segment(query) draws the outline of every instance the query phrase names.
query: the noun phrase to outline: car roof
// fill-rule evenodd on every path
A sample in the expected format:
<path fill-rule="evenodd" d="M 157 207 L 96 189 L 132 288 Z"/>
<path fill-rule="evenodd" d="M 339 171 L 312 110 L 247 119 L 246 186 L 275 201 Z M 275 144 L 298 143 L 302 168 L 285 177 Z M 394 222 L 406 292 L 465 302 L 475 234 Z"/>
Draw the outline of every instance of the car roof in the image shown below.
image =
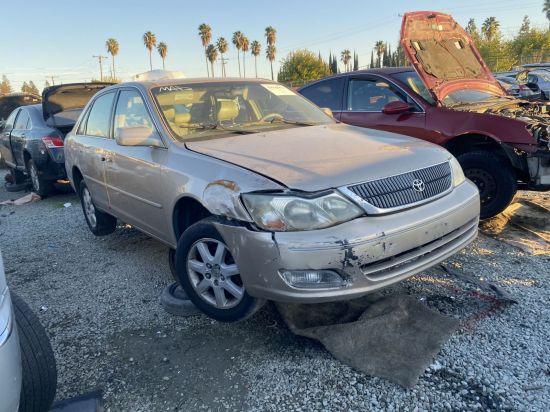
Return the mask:
<path fill-rule="evenodd" d="M 136 86 L 148 89 L 165 86 L 186 84 L 221 83 L 277 83 L 271 80 L 260 78 L 250 78 L 228 77 L 224 78 L 220 77 L 215 78 L 207 77 L 203 77 L 199 78 L 177 78 L 173 79 L 151 80 L 134 81 L 121 83 L 118 84 L 105 89 L 105 90 L 129 86 Z"/>
<path fill-rule="evenodd" d="M 380 68 L 366 69 L 349 72 L 340 73 L 329 76 L 316 80 L 309 82 L 297 90 L 303 89 L 312 85 L 319 82 L 334 78 L 342 77 L 359 74 L 370 74 L 385 75 L 387 76 L 400 73 L 414 72 L 414 67 L 407 67 L 392 67 Z"/>

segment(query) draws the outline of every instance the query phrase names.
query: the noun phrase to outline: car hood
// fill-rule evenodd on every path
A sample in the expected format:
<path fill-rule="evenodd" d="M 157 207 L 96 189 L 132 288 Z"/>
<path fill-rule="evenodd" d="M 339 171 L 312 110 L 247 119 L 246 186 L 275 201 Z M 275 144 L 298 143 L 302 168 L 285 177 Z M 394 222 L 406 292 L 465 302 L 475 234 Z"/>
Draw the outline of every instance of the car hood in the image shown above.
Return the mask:
<path fill-rule="evenodd" d="M 51 86 L 43 90 L 42 97 L 42 104 L 43 116 L 46 121 L 59 113 L 76 109 L 81 109 L 85 107 L 88 102 L 96 93 L 104 88 L 112 85 L 114 83 L 100 82 L 95 82 L 91 83 L 76 83 Z"/>
<path fill-rule="evenodd" d="M 444 162 L 449 158 L 449 154 L 443 149 L 435 145 L 416 139 L 391 133 L 341 124 L 300 127 L 262 133 L 243 135 L 235 135 L 216 139 L 185 142 L 188 149 L 241 166 L 272 179 L 291 189 L 313 192 L 369 180 L 373 180 L 398 174 Z"/>
<path fill-rule="evenodd" d="M 471 38 L 459 24 L 449 14 L 427 11 L 404 13 L 401 30 L 400 41 L 406 55 L 427 87 L 440 103 L 450 92 L 466 89 L 472 89 L 485 91 L 498 95 L 506 95 L 505 91 L 496 80 L 484 61 Z"/>
<path fill-rule="evenodd" d="M 21 106 L 36 104 L 41 102 L 40 96 L 35 95 L 31 93 L 14 93 L 0 96 L 0 120 L 5 119 L 10 115 L 12 111 Z"/>

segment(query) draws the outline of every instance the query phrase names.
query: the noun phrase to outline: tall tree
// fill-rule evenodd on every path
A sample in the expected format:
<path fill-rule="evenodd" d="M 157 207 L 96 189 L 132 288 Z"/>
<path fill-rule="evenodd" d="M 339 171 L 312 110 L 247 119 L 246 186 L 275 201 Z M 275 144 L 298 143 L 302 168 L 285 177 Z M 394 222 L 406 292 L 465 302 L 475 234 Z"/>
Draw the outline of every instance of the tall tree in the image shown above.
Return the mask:
<path fill-rule="evenodd" d="M 255 61 L 255 74 L 256 78 L 258 77 L 257 70 L 257 57 L 260 55 L 261 51 L 261 45 L 259 41 L 254 40 L 251 44 L 251 53 L 254 57 Z"/>
<path fill-rule="evenodd" d="M 217 59 L 218 55 L 218 52 L 216 47 L 212 44 L 211 44 L 207 46 L 206 51 L 206 55 L 209 62 L 210 62 L 211 68 L 212 77 L 214 77 L 214 64 Z"/>
<path fill-rule="evenodd" d="M 221 58 L 222 77 L 226 77 L 225 64 L 224 55 L 228 50 L 228 44 L 225 38 L 223 37 L 219 37 L 216 43 L 217 48 L 220 54 Z"/>
<path fill-rule="evenodd" d="M 160 42 L 157 47 L 157 50 L 162 60 L 163 66 L 163 70 L 165 70 L 165 61 L 167 54 L 168 48 L 166 43 L 162 42 Z"/>
<path fill-rule="evenodd" d="M 39 95 L 40 93 L 37 87 L 32 80 L 29 83 L 29 92 L 34 94 Z"/>
<path fill-rule="evenodd" d="M 519 30 L 519 35 L 522 36 L 527 35 L 530 31 L 530 20 L 528 16 L 526 14 L 523 19 L 522 24 Z"/>
<path fill-rule="evenodd" d="M 210 76 L 209 70 L 208 59 L 206 49 L 207 51 L 207 46 L 210 44 L 212 36 L 212 32 L 211 28 L 208 24 L 204 23 L 200 25 L 199 25 L 198 29 L 200 38 L 205 52 L 205 58 L 207 70 L 207 76 Z"/>
<path fill-rule="evenodd" d="M 12 88 L 10 82 L 7 77 L 6 75 L 2 75 L 2 79 L 0 83 L 0 94 L 8 94 L 12 92 Z"/>
<path fill-rule="evenodd" d="M 24 81 L 21 88 L 21 92 L 24 93 L 29 93 L 29 87 L 26 81 Z"/>
<path fill-rule="evenodd" d="M 266 51 L 266 58 L 270 61 L 271 71 L 271 77 L 273 81 L 274 79 L 273 66 L 273 61 L 275 60 L 276 56 L 276 47 L 273 45 L 268 45 Z"/>
<path fill-rule="evenodd" d="M 353 71 L 357 71 L 359 70 L 359 66 L 358 55 L 354 50 L 353 68 Z"/>
<path fill-rule="evenodd" d="M 308 50 L 296 50 L 288 54 L 281 63 L 281 68 L 278 77 L 278 81 L 289 83 L 290 86 L 301 85 L 310 81 L 324 77 L 330 74 L 330 69 L 328 64 L 321 59 L 320 59 L 312 52 Z"/>
<path fill-rule="evenodd" d="M 249 50 L 249 45 L 250 47 L 249 40 L 246 36 L 243 35 L 242 39 L 242 43 L 241 45 L 243 53 L 243 77 L 246 77 L 246 69 L 245 60 L 246 54 Z"/>
<path fill-rule="evenodd" d="M 491 41 L 495 40 L 500 37 L 499 29 L 500 25 L 497 19 L 493 16 L 486 19 L 483 23 L 482 28 L 482 33 L 487 41 L 491 42 Z"/>
<path fill-rule="evenodd" d="M 371 58 L 369 68 L 374 68 L 375 65 L 374 60 L 374 51 L 375 50 L 371 51 Z"/>
<path fill-rule="evenodd" d="M 244 34 L 240 31 L 236 31 L 235 33 L 234 31 L 232 38 L 232 42 L 235 47 L 237 51 L 238 70 L 239 76 L 240 77 L 242 77 L 241 71 L 240 60 L 240 51 L 242 47 L 242 40 L 244 36 Z"/>
<path fill-rule="evenodd" d="M 46 80 L 44 84 L 44 88 L 47 88 L 51 86 L 50 82 L 47 80 Z"/>
<path fill-rule="evenodd" d="M 380 40 L 375 43 L 374 49 L 376 53 L 377 57 L 378 67 L 382 67 L 382 62 L 381 57 L 384 55 L 385 51 L 385 45 L 384 41 Z"/>
<path fill-rule="evenodd" d="M 545 0 L 543 6 L 543 12 L 544 12 L 546 17 L 549 21 L 550 23 L 550 0 Z"/>
<path fill-rule="evenodd" d="M 273 70 L 273 62 L 276 56 L 276 47 L 275 47 L 277 32 L 275 28 L 271 26 L 265 27 L 265 35 L 268 46 L 266 52 L 266 56 L 270 62 L 271 70 L 271 74 L 272 80 L 274 79 Z"/>
<path fill-rule="evenodd" d="M 116 78 L 115 67 L 115 56 L 118 54 L 119 50 L 119 44 L 117 40 L 113 38 L 109 38 L 106 42 L 106 48 L 109 54 L 111 54 L 112 60 L 112 75 L 113 79 Z"/>
<path fill-rule="evenodd" d="M 156 45 L 156 38 L 155 34 L 150 31 L 147 31 L 143 36 L 143 41 L 146 48 L 148 49 L 149 53 L 150 66 L 150 70 L 152 70 L 152 50 Z"/>
<path fill-rule="evenodd" d="M 349 62 L 351 59 L 351 54 L 350 50 L 346 49 L 341 52 L 341 61 L 343 62 L 345 69 L 345 71 L 350 71 L 349 68 Z"/>

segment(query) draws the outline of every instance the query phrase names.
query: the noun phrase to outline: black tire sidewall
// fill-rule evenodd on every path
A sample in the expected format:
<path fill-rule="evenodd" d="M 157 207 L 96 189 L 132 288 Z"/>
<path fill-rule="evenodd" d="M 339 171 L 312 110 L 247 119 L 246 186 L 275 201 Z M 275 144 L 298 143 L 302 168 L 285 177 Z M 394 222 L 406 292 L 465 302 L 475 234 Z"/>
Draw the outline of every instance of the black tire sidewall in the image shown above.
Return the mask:
<path fill-rule="evenodd" d="M 498 155 L 490 152 L 479 151 L 477 152 L 472 152 L 461 155 L 457 158 L 463 169 L 467 177 L 469 169 L 479 169 L 483 170 L 492 176 L 496 184 L 496 191 L 494 199 L 487 206 L 481 205 L 480 219 L 488 219 L 498 214 L 508 207 L 517 191 L 517 181 L 514 172 L 507 162 Z"/>
<path fill-rule="evenodd" d="M 258 304 L 258 300 L 248 294 L 245 289 L 243 298 L 239 304 L 232 308 L 226 309 L 218 309 L 204 301 L 196 292 L 191 284 L 187 270 L 187 256 L 193 244 L 197 241 L 204 238 L 209 238 L 217 240 L 225 244 L 225 242 L 212 223 L 212 219 L 205 219 L 194 224 L 187 229 L 180 237 L 176 251 L 176 271 L 180 284 L 193 304 L 208 316 L 219 321 L 226 322 L 234 322 L 246 319 L 250 315 L 255 312 L 255 308 Z"/>
<path fill-rule="evenodd" d="M 84 216 L 86 222 L 91 232 L 96 236 L 102 236 L 107 235 L 113 232 L 116 228 L 116 218 L 106 213 L 100 211 L 96 206 L 92 199 L 92 203 L 94 207 L 96 219 L 96 224 L 94 228 L 88 218 L 85 207 L 83 197 L 83 193 L 84 189 L 88 190 L 91 198 L 91 194 L 84 180 L 81 180 L 79 188 L 79 195 Z"/>
<path fill-rule="evenodd" d="M 34 169 L 36 173 L 39 186 L 37 189 L 35 186 L 35 184 L 31 176 L 31 182 L 33 189 L 36 193 L 42 197 L 45 197 L 49 195 L 53 189 L 53 181 L 46 180 L 40 177 L 38 168 L 33 160 L 29 159 L 27 163 L 27 170 L 30 177 L 31 175 L 31 169 Z"/>
<path fill-rule="evenodd" d="M 11 292 L 11 297 L 13 305 L 21 349 L 23 379 L 22 384 L 20 407 L 19 412 L 36 412 L 49 410 L 54 400 L 57 386 L 57 371 L 55 357 L 47 334 L 36 315 L 20 297 Z"/>

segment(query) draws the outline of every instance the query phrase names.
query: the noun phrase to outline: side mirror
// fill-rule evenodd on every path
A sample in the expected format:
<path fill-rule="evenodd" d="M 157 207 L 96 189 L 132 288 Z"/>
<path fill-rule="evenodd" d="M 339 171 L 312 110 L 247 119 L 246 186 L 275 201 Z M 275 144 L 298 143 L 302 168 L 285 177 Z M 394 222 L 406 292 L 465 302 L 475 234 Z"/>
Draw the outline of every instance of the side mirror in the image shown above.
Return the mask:
<path fill-rule="evenodd" d="M 324 107 L 320 109 L 324 112 L 324 113 L 332 118 L 334 117 L 333 114 L 332 110 L 330 108 Z"/>
<path fill-rule="evenodd" d="M 151 128 L 144 126 L 136 126 L 134 127 L 129 127 L 117 128 L 117 134 L 116 141 L 118 145 L 125 146 L 141 146 L 164 147 L 161 139 L 158 133 Z"/>
<path fill-rule="evenodd" d="M 382 109 L 382 113 L 387 114 L 401 114 L 410 111 L 411 107 L 410 105 L 401 101 L 394 101 L 385 105 Z"/>

